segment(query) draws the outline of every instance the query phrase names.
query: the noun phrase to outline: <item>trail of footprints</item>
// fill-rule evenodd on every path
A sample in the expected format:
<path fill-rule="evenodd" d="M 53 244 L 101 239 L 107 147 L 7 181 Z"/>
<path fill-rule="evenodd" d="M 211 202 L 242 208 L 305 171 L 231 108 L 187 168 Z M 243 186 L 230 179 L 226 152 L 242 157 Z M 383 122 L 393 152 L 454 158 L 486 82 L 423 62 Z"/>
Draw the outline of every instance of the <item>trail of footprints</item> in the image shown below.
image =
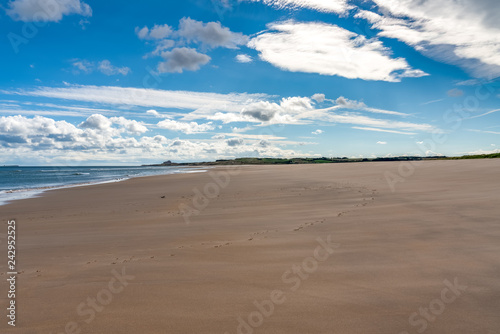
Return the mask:
<path fill-rule="evenodd" d="M 218 241 L 216 242 L 205 242 L 195 245 L 182 245 L 177 247 L 179 250 L 187 248 L 196 248 L 197 246 L 201 246 L 205 248 L 212 248 L 217 249 L 229 246 L 233 244 L 233 242 L 227 241 Z M 370 189 L 365 188 L 357 191 L 363 195 L 361 203 L 355 204 L 354 207 L 362 207 L 366 206 L 375 200 L 376 189 Z M 108 263 L 112 265 L 122 264 L 135 261 L 140 261 L 149 260 L 154 261 L 156 256 L 150 255 L 152 256 L 141 257 L 131 256 L 122 258 L 116 257 Z M 250 241 L 267 238 L 269 233 L 275 233 L 280 231 L 277 229 L 273 229 L 269 230 L 264 230 L 251 233 L 245 241 Z M 292 230 L 297 232 L 316 225 L 325 223 L 325 218 L 302 224 Z M 41 270 L 37 269 L 27 273 L 35 276 L 31 277 L 42 277 Z M 354 210 L 348 210 L 337 213 L 337 217 L 341 217 Z M 86 262 L 86 265 L 98 264 L 100 261 L 94 259 Z M 172 257 L 176 256 L 176 253 L 171 253 L 167 256 Z M 21 271 L 17 274 L 22 274 L 26 271 Z M 4 273 L 0 272 L 0 276 L 4 275 Z"/>

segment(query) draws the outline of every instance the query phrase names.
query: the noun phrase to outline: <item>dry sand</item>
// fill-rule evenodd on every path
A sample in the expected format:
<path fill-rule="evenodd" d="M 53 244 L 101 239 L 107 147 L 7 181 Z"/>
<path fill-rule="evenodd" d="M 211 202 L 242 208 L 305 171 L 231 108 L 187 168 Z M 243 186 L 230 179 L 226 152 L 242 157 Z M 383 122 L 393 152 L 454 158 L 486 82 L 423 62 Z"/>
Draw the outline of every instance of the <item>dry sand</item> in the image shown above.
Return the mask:
<path fill-rule="evenodd" d="M 226 175 L 228 169 L 240 174 L 231 176 L 227 187 L 222 181 L 217 187 L 209 173 L 144 177 L 117 183 L 50 191 L 39 198 L 17 201 L 0 208 L 2 223 L 1 248 L 5 254 L 7 219 L 16 218 L 18 243 L 17 320 L 15 329 L 6 324 L 7 284 L 3 278 L 0 283 L 2 316 L 0 333 L 331 333 L 390 334 L 411 333 L 500 333 L 500 159 L 465 161 L 427 161 L 417 165 L 413 174 L 397 184 L 393 193 L 384 176 L 385 171 L 406 173 L 408 165 L 397 162 L 346 164 L 271 166 L 245 166 L 237 170 L 220 167 L 212 169 L 212 175 Z M 187 223 L 178 208 L 193 207 L 194 189 L 212 192 L 207 205 Z M 1 263 L 2 277 L 6 276 L 6 253 Z M 126 276 L 116 280 L 123 270 Z"/>

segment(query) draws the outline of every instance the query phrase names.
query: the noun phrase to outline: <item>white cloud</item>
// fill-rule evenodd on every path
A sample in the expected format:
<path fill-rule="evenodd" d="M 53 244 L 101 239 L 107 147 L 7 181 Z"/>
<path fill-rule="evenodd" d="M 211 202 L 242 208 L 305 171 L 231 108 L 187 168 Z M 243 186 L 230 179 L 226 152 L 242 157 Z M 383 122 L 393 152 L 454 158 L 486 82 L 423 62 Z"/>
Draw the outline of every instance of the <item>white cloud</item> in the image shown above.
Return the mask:
<path fill-rule="evenodd" d="M 478 115 L 469 117 L 469 119 L 477 118 L 485 116 L 496 112 L 500 111 L 500 109 L 495 109 L 490 111 L 489 111 L 485 113 Z"/>
<path fill-rule="evenodd" d="M 221 26 L 220 22 L 203 22 L 184 17 L 179 22 L 179 27 L 177 31 L 173 30 L 168 24 L 156 25 L 151 29 L 146 26 L 142 28 L 136 27 L 135 32 L 140 39 L 153 41 L 152 44 L 156 46 L 153 51 L 146 54 L 144 58 L 155 56 L 160 56 L 165 60 L 158 64 L 157 68 L 160 73 L 181 73 L 185 70 L 196 71 L 202 66 L 208 63 L 212 59 L 207 55 L 200 52 L 195 48 L 201 45 L 204 53 L 211 48 L 221 47 L 237 49 L 239 45 L 243 45 L 247 43 L 248 37 L 240 33 L 231 32 L 229 28 Z M 246 55 L 238 55 L 236 59 L 245 62 L 251 61 L 250 57 Z"/>
<path fill-rule="evenodd" d="M 243 145 L 244 141 L 243 139 L 239 138 L 234 138 L 226 140 L 227 145 L 230 146 L 236 146 Z"/>
<path fill-rule="evenodd" d="M 147 127 L 142 123 L 135 120 L 130 120 L 123 117 L 114 117 L 108 118 L 100 114 L 94 114 L 89 116 L 86 120 L 78 125 L 78 127 L 88 129 L 98 130 L 103 131 L 114 131 L 116 128 L 113 127 L 114 124 L 119 126 L 118 131 L 126 131 L 133 134 L 141 134 L 148 131 Z"/>
<path fill-rule="evenodd" d="M 492 0 L 468 0 L 458 1 L 452 0 L 432 1 L 410 0 L 374 0 L 384 14 L 380 15 L 376 13 L 367 11 L 360 11 L 356 16 L 365 18 L 373 24 L 373 28 L 380 30 L 379 36 L 397 39 L 413 47 L 418 51 L 437 60 L 457 65 L 463 68 L 476 77 L 495 77 L 500 75 L 500 28 L 497 24 L 500 20 L 500 2 Z"/>
<path fill-rule="evenodd" d="M 152 109 L 148 110 L 146 112 L 147 115 L 151 115 L 156 117 L 160 117 L 161 116 L 156 110 Z"/>
<path fill-rule="evenodd" d="M 93 129 L 104 130 L 108 130 L 111 128 L 112 122 L 106 117 L 100 114 L 94 114 L 90 116 L 85 121 L 79 124 L 79 127 L 84 128 Z"/>
<path fill-rule="evenodd" d="M 470 155 L 480 155 L 487 154 L 500 153 L 500 149 L 488 150 L 478 149 L 480 150 L 465 152 L 465 154 Z"/>
<path fill-rule="evenodd" d="M 81 71 L 87 74 L 91 73 L 97 70 L 98 71 L 108 76 L 120 74 L 126 76 L 130 72 L 130 68 L 126 67 L 117 67 L 111 64 L 110 60 L 103 60 L 97 63 L 97 64 L 84 59 L 85 60 L 74 60 L 72 64 L 75 69 L 75 74 L 77 74 Z"/>
<path fill-rule="evenodd" d="M 306 23 L 300 23 L 291 20 L 283 22 L 268 24 L 269 30 L 250 40 L 248 46 L 259 51 L 262 59 L 282 69 L 295 72 L 318 73 L 324 75 L 335 75 L 353 79 L 376 80 L 396 82 L 405 77 L 416 77 L 428 75 L 420 70 L 412 69 L 404 58 L 391 58 L 390 51 L 378 39 L 369 39 L 335 25 L 314 22 Z"/>
<path fill-rule="evenodd" d="M 85 73 L 91 73 L 94 69 L 94 65 L 93 63 L 86 60 L 77 60 L 72 63 L 72 64 L 76 69 Z"/>
<path fill-rule="evenodd" d="M 211 22 L 205 23 L 188 18 L 182 18 L 179 23 L 179 27 L 178 34 L 189 41 L 199 42 L 211 47 L 223 47 L 236 49 L 238 45 L 246 44 L 248 38 L 244 35 L 240 33 L 235 33 L 230 31 L 229 28 L 221 26 L 220 22 Z"/>
<path fill-rule="evenodd" d="M 500 133 L 500 132 L 496 131 L 480 130 L 474 129 L 470 129 L 467 131 L 476 132 L 490 134 L 494 134 L 499 135 Z"/>
<path fill-rule="evenodd" d="M 314 131 L 313 130 L 312 134 L 317 135 L 321 134 L 324 132 L 322 130 L 318 129 Z"/>
<path fill-rule="evenodd" d="M 312 124 L 319 122 L 350 124 L 357 126 L 404 132 L 430 132 L 438 130 L 434 126 L 423 123 L 402 122 L 391 119 L 374 118 L 362 115 L 357 111 L 344 111 L 345 107 L 335 106 L 316 110 L 310 97 L 293 97 L 283 98 L 277 102 L 273 102 L 274 98 L 263 94 L 222 94 L 181 91 L 169 91 L 161 90 L 98 86 L 70 86 L 59 88 L 41 87 L 34 90 L 2 91 L 2 93 L 19 95 L 36 96 L 125 106 L 189 110 L 189 112 L 170 111 L 167 116 L 174 117 L 183 116 L 177 121 L 184 122 L 201 120 L 218 121 L 225 123 L 237 122 L 256 123 L 260 126 L 264 126 L 276 124 Z M 372 108 L 366 107 L 360 111 L 368 110 Z"/>
<path fill-rule="evenodd" d="M 154 56 L 161 56 L 162 52 L 172 48 L 175 44 L 176 43 L 172 40 L 168 39 L 164 39 L 159 41 L 158 42 L 157 40 L 155 49 L 151 52 L 145 55 L 144 58 L 146 58 Z"/>
<path fill-rule="evenodd" d="M 15 0 L 9 2 L 6 12 L 11 18 L 18 21 L 31 22 L 47 21 L 58 22 L 61 20 L 64 15 L 76 14 L 89 17 L 92 16 L 92 8 L 87 4 L 79 0 L 56 0 L 52 1 L 30 0 Z"/>
<path fill-rule="evenodd" d="M 317 94 L 314 94 L 311 98 L 316 101 L 316 102 L 321 103 L 325 101 L 325 94 L 315 93 Z"/>
<path fill-rule="evenodd" d="M 176 48 L 171 51 L 166 51 L 161 53 L 161 55 L 166 61 L 159 63 L 158 67 L 158 71 L 161 73 L 169 72 L 172 73 L 182 73 L 184 70 L 195 71 L 200 69 L 200 67 L 206 64 L 210 61 L 210 57 L 204 54 L 197 52 L 195 49 L 183 47 L 181 48 Z"/>
<path fill-rule="evenodd" d="M 404 122 L 382 119 L 373 118 L 353 113 L 346 113 L 340 114 L 326 114 L 322 119 L 332 122 L 339 123 L 360 125 L 366 127 L 378 128 L 387 129 L 395 131 L 401 130 L 406 131 L 415 131 L 432 132 L 438 130 L 433 126 L 428 124 L 422 123 L 416 123 Z"/>
<path fill-rule="evenodd" d="M 172 29 L 169 25 L 165 24 L 163 25 L 155 25 L 150 29 L 146 26 L 142 28 L 136 27 L 135 31 L 137 35 L 140 39 L 155 40 L 160 40 L 165 38 L 171 35 L 172 33 Z"/>
<path fill-rule="evenodd" d="M 348 0 L 243 0 L 246 1 L 258 2 L 260 1 L 267 5 L 271 5 L 279 9 L 293 8 L 291 9 L 301 8 L 305 8 L 327 13 L 334 13 L 343 14 L 354 6 L 348 5 Z"/>
<path fill-rule="evenodd" d="M 112 75 L 121 74 L 125 76 L 126 75 L 130 72 L 130 68 L 126 67 L 117 67 L 112 65 L 109 60 L 104 60 L 100 62 L 98 66 L 98 70 L 104 74 L 109 76 Z"/>
<path fill-rule="evenodd" d="M 355 127 L 357 126 L 351 128 L 355 129 L 369 131 L 382 132 L 399 134 L 408 135 L 415 135 L 416 133 L 407 132 L 394 130 L 390 130 L 377 128 L 365 127 Z"/>
<path fill-rule="evenodd" d="M 384 145 L 386 145 L 388 143 L 384 141 L 377 141 L 377 144 Z"/>
<path fill-rule="evenodd" d="M 135 120 L 129 120 L 123 117 L 113 117 L 109 119 L 115 124 L 119 125 L 128 132 L 134 134 L 140 134 L 144 133 L 148 131 L 147 127 L 142 123 Z"/>
<path fill-rule="evenodd" d="M 244 63 L 249 63 L 253 61 L 253 60 L 249 55 L 245 54 L 238 54 L 235 58 L 237 62 Z"/>
<path fill-rule="evenodd" d="M 363 102 L 348 99 L 340 95 L 334 102 L 338 105 L 332 109 L 349 109 L 360 110 L 375 113 L 392 115 L 403 116 L 408 116 L 408 114 L 387 110 L 380 109 L 376 108 L 370 108 Z"/>
<path fill-rule="evenodd" d="M 132 137 L 124 137 L 124 134 L 131 134 L 135 135 L 144 133 L 148 130 L 141 123 L 121 117 L 113 117 L 109 119 L 102 115 L 95 114 L 90 116 L 77 127 L 65 121 L 56 121 L 52 119 L 39 116 L 28 118 L 20 115 L 16 116 L 0 117 L 0 146 L 7 148 L 15 148 L 24 146 L 34 151 L 45 150 L 76 150 L 76 151 L 106 147 L 110 149 L 125 148 L 130 145 L 135 146 L 140 145 L 138 141 Z"/>
<path fill-rule="evenodd" d="M 109 86 L 92 86 L 75 85 L 61 88 L 47 87 L 40 87 L 33 90 L 7 91 L 3 91 L 3 93 L 27 96 L 37 96 L 70 100 L 117 105 L 125 105 L 145 107 L 172 108 L 180 109 L 197 110 L 201 113 L 205 112 L 213 114 L 213 110 L 220 110 L 236 112 L 240 112 L 242 107 L 253 102 L 267 98 L 266 94 L 255 94 L 237 93 L 225 94 L 209 93 L 189 91 L 181 91 L 146 89 Z"/>
<path fill-rule="evenodd" d="M 215 129 L 215 125 L 211 122 L 203 124 L 199 124 L 195 122 L 181 122 L 169 119 L 166 119 L 160 122 L 156 125 L 160 128 L 175 131 L 179 131 L 188 134 L 200 133 L 210 131 Z"/>
<path fill-rule="evenodd" d="M 274 139 L 269 136 L 256 137 L 245 140 L 241 138 L 234 138 L 228 142 L 224 140 L 202 139 L 191 140 L 169 139 L 161 135 L 145 136 L 138 138 L 131 137 L 133 128 L 128 127 L 131 123 L 119 117 L 109 119 L 96 116 L 87 118 L 86 123 L 89 127 L 79 127 L 64 121 L 56 121 L 52 119 L 39 116 L 28 118 L 21 116 L 0 117 L 0 160 L 5 161 L 22 161 L 27 164 L 39 163 L 65 165 L 69 163 L 93 164 L 97 161 L 104 164 L 131 164 L 156 162 L 168 160 L 179 161 L 194 160 L 198 161 L 251 156 L 260 157 L 284 157 L 303 156 L 301 152 L 280 148 L 273 144 Z M 215 139 L 224 139 L 223 135 L 219 134 Z M 266 143 L 262 144 L 263 139 Z"/>

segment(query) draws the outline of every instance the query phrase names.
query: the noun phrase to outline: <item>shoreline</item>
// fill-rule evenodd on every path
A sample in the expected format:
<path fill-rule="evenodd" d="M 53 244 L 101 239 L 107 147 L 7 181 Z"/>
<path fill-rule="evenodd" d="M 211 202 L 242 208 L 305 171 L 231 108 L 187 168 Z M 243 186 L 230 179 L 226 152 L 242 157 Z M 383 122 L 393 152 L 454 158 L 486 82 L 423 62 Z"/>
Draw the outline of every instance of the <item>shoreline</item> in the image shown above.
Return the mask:
<path fill-rule="evenodd" d="M 62 185 L 28 188 L 9 190 L 0 190 L 0 207 L 7 205 L 12 202 L 26 199 L 39 197 L 42 196 L 45 192 L 50 191 L 64 189 L 79 187 L 84 187 L 102 184 L 122 182 L 131 179 L 145 177 L 192 173 L 204 172 L 213 167 L 209 166 L 203 168 L 192 166 L 181 166 L 180 169 L 186 169 L 186 171 L 173 172 L 162 174 L 128 176 L 120 178 L 100 181 L 94 181 L 78 183 L 74 183 Z M 51 166 L 47 167 L 51 169 Z M 91 167 L 97 167 L 96 165 Z"/>

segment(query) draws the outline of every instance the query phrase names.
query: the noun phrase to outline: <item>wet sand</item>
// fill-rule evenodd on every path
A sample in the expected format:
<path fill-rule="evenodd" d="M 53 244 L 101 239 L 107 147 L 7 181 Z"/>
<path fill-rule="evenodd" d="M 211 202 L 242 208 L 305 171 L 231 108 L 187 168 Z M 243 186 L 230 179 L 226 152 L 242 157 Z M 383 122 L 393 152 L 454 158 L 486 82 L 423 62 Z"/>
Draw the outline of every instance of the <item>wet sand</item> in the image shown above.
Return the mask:
<path fill-rule="evenodd" d="M 38 198 L 17 201 L 0 208 L 2 227 L 0 239 L 4 255 L 1 265 L 0 301 L 3 312 L 0 333 L 350 333 L 368 334 L 439 333 L 500 333 L 500 159 L 492 160 L 426 161 L 415 165 L 413 174 L 407 163 L 385 162 L 314 165 L 219 167 L 205 173 L 145 177 L 114 183 L 50 191 Z M 17 219 L 17 316 L 15 329 L 7 325 L 6 236 L 8 219 Z M 402 175 L 392 191 L 386 179 L 386 171 L 398 176 L 398 168 Z"/>

